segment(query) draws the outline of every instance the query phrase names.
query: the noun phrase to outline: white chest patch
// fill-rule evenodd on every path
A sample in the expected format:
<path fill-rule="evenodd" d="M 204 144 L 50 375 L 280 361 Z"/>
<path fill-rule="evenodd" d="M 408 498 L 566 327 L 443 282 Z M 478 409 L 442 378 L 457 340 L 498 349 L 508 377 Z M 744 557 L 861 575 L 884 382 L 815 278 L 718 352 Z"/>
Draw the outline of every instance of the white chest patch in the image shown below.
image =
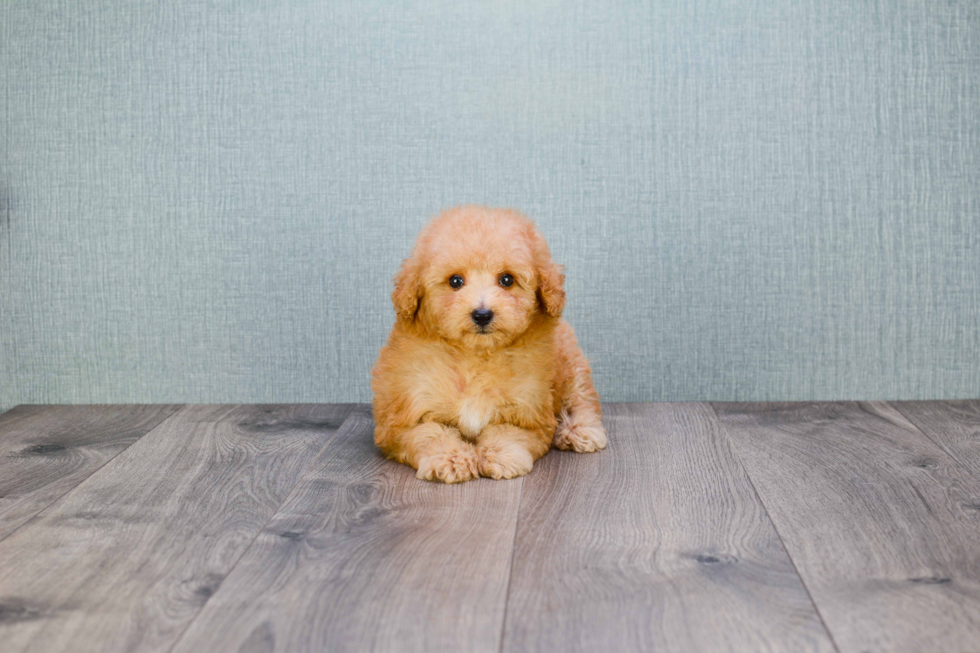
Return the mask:
<path fill-rule="evenodd" d="M 457 421 L 460 432 L 469 439 L 475 439 L 483 430 L 494 416 L 495 410 L 492 404 L 481 397 L 465 397 L 460 404 Z"/>

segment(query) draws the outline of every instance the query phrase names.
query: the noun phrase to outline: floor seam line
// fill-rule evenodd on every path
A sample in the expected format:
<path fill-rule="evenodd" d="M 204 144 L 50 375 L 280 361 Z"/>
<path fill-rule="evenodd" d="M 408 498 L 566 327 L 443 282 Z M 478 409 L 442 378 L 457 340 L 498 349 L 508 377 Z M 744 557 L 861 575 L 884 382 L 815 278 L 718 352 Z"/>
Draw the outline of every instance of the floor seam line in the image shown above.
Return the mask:
<path fill-rule="evenodd" d="M 514 535 L 512 539 L 510 555 L 508 567 L 508 577 L 504 597 L 504 612 L 501 625 L 498 649 L 498 653 L 502 653 L 504 645 L 506 629 L 507 617 L 509 612 L 510 594 L 511 586 L 513 575 L 513 569 L 516 550 L 516 542 L 520 524 L 520 520 L 523 504 L 526 476 L 521 476 L 521 487 L 516 518 L 514 528 Z"/>
<path fill-rule="evenodd" d="M 706 402 L 716 417 L 716 423 L 727 440 L 731 448 L 732 453 L 746 477 L 752 490 L 764 512 L 778 539 L 783 550 L 790 562 L 796 575 L 805 591 L 818 618 L 826 633 L 831 644 L 838 653 L 842 651 L 835 639 L 831 630 L 826 622 L 822 613 L 797 565 L 786 544 L 784 539 L 771 515 L 767 506 L 757 488 L 753 479 L 739 456 L 734 440 L 729 434 L 718 411 L 713 402 Z"/>

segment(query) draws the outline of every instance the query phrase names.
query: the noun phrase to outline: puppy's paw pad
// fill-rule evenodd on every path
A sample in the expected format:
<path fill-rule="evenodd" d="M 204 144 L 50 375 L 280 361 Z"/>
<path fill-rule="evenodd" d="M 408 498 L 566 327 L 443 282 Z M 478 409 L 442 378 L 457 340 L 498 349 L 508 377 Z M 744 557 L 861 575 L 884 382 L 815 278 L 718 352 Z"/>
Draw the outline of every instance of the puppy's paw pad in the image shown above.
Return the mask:
<path fill-rule="evenodd" d="M 600 425 L 572 425 L 562 424 L 559 428 L 552 444 L 558 449 L 575 451 L 579 453 L 594 452 L 605 448 L 607 444 L 607 438 L 604 428 Z"/>
<path fill-rule="evenodd" d="M 424 480 L 452 483 L 468 481 L 479 476 L 478 460 L 474 452 L 462 451 L 455 451 L 436 454 L 425 458 L 420 461 L 417 473 L 417 478 Z"/>
<path fill-rule="evenodd" d="M 514 447 L 503 449 L 484 449 L 480 451 L 479 470 L 481 476 L 487 477 L 497 480 L 514 478 L 525 475 L 530 472 L 533 466 L 533 458 L 530 453 L 522 447 Z"/>

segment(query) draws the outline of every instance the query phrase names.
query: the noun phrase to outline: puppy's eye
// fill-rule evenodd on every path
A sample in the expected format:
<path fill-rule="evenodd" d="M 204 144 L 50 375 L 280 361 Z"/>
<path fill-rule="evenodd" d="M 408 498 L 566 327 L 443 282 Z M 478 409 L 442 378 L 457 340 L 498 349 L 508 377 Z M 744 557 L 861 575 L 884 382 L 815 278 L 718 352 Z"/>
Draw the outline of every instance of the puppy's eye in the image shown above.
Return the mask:
<path fill-rule="evenodd" d="M 449 285 L 454 289 L 458 289 L 462 287 L 465 282 L 463 278 L 459 275 L 453 274 L 449 279 Z"/>
<path fill-rule="evenodd" d="M 511 287 L 514 283 L 514 279 L 512 275 L 505 273 L 499 278 L 499 282 L 501 286 L 507 287 Z"/>

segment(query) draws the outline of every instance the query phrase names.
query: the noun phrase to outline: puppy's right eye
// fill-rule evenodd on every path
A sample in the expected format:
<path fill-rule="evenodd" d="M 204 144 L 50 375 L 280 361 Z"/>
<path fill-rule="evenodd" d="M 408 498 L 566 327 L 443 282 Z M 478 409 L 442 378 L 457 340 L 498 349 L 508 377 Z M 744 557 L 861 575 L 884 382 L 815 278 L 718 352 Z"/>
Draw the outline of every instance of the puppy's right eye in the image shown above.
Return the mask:
<path fill-rule="evenodd" d="M 462 287 L 465 283 L 463 278 L 459 275 L 453 274 L 449 279 L 449 285 L 454 289 L 458 289 Z"/>

